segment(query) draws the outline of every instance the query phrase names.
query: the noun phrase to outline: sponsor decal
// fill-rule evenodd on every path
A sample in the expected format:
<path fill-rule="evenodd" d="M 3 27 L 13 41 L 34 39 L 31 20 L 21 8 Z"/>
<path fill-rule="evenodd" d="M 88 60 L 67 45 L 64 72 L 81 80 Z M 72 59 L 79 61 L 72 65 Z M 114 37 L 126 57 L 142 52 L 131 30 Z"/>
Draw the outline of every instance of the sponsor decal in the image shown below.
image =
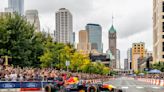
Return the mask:
<path fill-rule="evenodd" d="M 37 87 L 37 83 L 28 83 L 25 85 L 29 88 L 36 88 Z"/>
<path fill-rule="evenodd" d="M 7 88 L 14 88 L 15 86 L 15 84 L 11 83 L 6 83 L 2 84 L 2 87 Z"/>

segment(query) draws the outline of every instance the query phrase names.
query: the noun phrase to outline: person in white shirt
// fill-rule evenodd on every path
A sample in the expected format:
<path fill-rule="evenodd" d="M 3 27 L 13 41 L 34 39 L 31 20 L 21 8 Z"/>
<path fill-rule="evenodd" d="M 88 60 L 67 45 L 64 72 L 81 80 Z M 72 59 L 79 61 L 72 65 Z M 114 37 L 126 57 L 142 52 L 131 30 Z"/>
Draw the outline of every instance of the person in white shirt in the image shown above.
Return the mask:
<path fill-rule="evenodd" d="M 9 81 L 9 75 L 7 74 L 5 74 L 5 81 Z"/>
<path fill-rule="evenodd" d="M 17 81 L 17 75 L 14 71 L 10 76 L 12 82 L 13 81 Z"/>

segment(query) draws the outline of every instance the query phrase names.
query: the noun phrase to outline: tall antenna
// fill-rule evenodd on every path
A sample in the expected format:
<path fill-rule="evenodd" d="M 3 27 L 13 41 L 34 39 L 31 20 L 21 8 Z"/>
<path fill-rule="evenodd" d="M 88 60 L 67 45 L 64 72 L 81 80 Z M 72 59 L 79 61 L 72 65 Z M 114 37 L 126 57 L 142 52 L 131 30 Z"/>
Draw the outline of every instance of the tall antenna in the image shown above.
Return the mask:
<path fill-rule="evenodd" d="M 112 13 L 112 26 L 114 23 L 114 18 Z"/>

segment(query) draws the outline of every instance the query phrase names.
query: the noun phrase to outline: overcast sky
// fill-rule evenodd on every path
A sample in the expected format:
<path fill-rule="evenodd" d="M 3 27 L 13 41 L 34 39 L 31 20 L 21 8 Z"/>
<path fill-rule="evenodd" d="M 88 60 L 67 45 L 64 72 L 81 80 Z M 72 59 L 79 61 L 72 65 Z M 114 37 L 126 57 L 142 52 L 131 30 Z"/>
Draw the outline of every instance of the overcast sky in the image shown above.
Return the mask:
<path fill-rule="evenodd" d="M 117 31 L 117 38 L 118 36 L 117 44 L 117 48 L 121 50 L 121 62 L 123 66 L 123 61 L 127 56 L 127 49 L 131 47 L 133 42 L 144 42 L 146 43 L 146 47 L 150 52 L 152 49 L 152 7 L 153 1 L 151 0 L 25 0 L 25 10 L 30 9 L 37 9 L 39 12 L 39 16 L 41 24 L 41 28 L 50 28 L 52 33 L 55 28 L 55 13 L 58 9 L 63 7 L 69 9 L 73 16 L 74 29 L 72 30 L 75 31 L 78 35 L 78 31 L 82 29 L 85 29 L 85 25 L 88 23 L 97 23 L 101 25 L 103 29 L 103 38 L 102 38 L 104 46 L 104 53 L 108 48 L 108 30 L 110 29 L 112 21 L 112 14 L 114 17 L 114 24 L 115 28 Z M 7 7 L 7 1 L 9 0 L 0 0 L 0 11 L 4 11 L 4 8 Z"/>

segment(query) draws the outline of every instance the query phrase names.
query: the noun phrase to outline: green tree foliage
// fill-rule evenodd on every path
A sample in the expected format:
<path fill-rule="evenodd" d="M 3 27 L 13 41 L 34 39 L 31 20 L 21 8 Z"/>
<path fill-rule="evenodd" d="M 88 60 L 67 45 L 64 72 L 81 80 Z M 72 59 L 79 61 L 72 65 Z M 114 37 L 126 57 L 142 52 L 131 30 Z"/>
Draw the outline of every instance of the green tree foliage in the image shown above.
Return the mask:
<path fill-rule="evenodd" d="M 160 70 L 160 71 L 164 72 L 164 62 L 159 62 L 154 64 L 153 65 L 152 63 L 151 68 Z"/>
<path fill-rule="evenodd" d="M 90 62 L 89 64 L 85 65 L 82 71 L 88 73 L 101 74 L 109 74 L 109 68 L 108 67 L 104 67 L 106 66 L 100 62 Z"/>
<path fill-rule="evenodd" d="M 35 30 L 32 24 L 31 26 L 27 21 L 25 21 L 23 17 L 21 17 L 17 14 L 8 14 L 4 17 L 0 17 L 0 55 L 5 55 L 12 56 L 12 63 L 15 65 L 26 66 L 30 66 L 34 64 L 38 59 L 36 57 L 42 52 L 42 48 L 40 44 L 41 44 L 41 38 L 39 34 L 35 35 L 34 30 Z M 37 65 L 36 63 L 35 65 Z"/>

